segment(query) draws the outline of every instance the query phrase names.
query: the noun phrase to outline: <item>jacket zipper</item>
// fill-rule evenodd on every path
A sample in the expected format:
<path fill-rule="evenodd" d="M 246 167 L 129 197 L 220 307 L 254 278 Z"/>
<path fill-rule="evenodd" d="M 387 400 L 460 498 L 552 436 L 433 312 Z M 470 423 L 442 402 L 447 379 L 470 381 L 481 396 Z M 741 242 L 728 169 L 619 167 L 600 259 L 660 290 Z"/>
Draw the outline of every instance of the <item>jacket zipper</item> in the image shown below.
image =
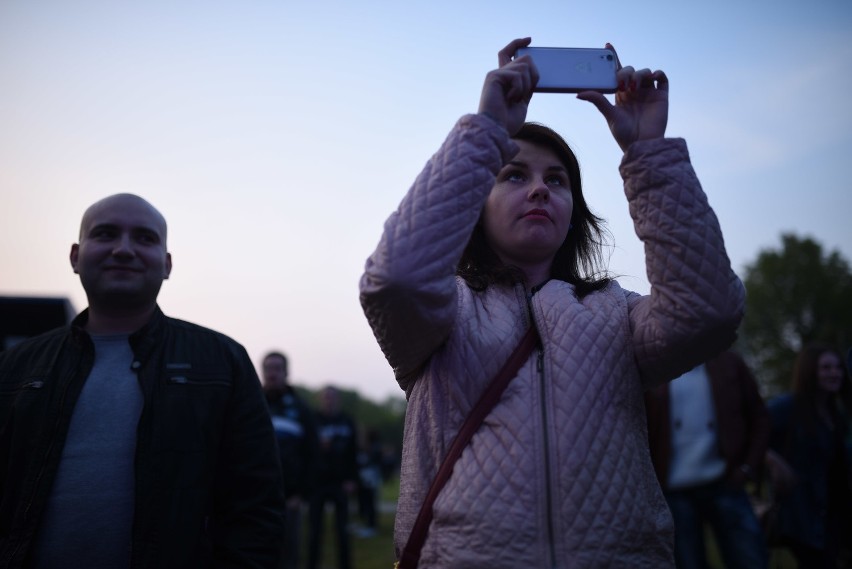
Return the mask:
<path fill-rule="evenodd" d="M 539 379 L 541 400 L 541 409 L 543 429 L 545 479 L 546 512 L 547 520 L 547 530 L 550 559 L 550 566 L 556 568 L 556 559 L 553 522 L 552 489 L 551 471 L 549 445 L 548 424 L 548 415 L 545 395 L 546 395 L 543 359 L 543 345 L 538 348 L 536 368 Z"/>
<path fill-rule="evenodd" d="M 539 381 L 541 408 L 543 442 L 544 452 L 545 484 L 546 513 L 547 523 L 547 540 L 550 559 L 549 566 L 556 569 L 555 534 L 553 520 L 553 507 L 552 502 L 553 494 L 551 472 L 550 447 L 548 429 L 548 420 L 545 377 L 544 372 L 544 343 L 540 339 L 536 357 L 536 371 Z M 530 325 L 535 326 L 533 307 L 532 302 L 533 292 L 527 292 L 526 297 Z"/>

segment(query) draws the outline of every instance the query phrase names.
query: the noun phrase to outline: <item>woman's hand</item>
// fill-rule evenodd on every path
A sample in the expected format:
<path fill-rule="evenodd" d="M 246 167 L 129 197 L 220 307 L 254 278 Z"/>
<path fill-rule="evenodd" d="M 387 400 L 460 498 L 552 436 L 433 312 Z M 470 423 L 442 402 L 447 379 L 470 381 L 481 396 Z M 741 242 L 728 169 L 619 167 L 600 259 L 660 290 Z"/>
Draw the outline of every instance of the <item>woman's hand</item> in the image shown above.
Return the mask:
<path fill-rule="evenodd" d="M 664 137 L 668 113 L 668 80 L 664 72 L 647 69 L 636 70 L 632 67 L 621 67 L 620 62 L 617 74 L 618 90 L 615 96 L 615 105 L 611 104 L 603 94 L 593 91 L 586 91 L 578 94 L 577 98 L 593 103 L 605 117 L 616 141 L 624 152 L 635 141 Z M 615 49 L 607 43 L 606 48 Z"/>
<path fill-rule="evenodd" d="M 517 132 L 525 121 L 528 105 L 539 77 L 537 69 L 529 56 L 523 56 L 512 60 L 518 48 L 529 46 L 531 38 L 515 39 L 498 53 L 499 68 L 489 72 L 486 76 L 480 100 L 479 113 L 488 116 L 503 126 L 511 137 Z"/>

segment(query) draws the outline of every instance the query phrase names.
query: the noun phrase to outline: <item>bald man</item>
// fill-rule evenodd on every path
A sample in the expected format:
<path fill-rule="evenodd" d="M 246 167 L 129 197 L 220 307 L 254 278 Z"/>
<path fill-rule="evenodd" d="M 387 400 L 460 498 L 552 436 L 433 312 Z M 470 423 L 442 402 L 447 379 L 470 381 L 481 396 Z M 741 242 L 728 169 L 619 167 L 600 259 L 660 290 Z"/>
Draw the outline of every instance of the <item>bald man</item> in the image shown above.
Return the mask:
<path fill-rule="evenodd" d="M 83 215 L 78 243 L 71 246 L 70 261 L 87 295 L 88 307 L 68 325 L 24 342 L 0 354 L 0 567 L 44 569 L 69 566 L 93 568 L 277 567 L 283 531 L 284 500 L 275 438 L 257 375 L 243 347 L 220 333 L 165 316 L 156 304 L 160 287 L 171 271 L 172 261 L 166 245 L 167 227 L 164 217 L 148 201 L 131 194 L 116 194 L 94 203 Z"/>

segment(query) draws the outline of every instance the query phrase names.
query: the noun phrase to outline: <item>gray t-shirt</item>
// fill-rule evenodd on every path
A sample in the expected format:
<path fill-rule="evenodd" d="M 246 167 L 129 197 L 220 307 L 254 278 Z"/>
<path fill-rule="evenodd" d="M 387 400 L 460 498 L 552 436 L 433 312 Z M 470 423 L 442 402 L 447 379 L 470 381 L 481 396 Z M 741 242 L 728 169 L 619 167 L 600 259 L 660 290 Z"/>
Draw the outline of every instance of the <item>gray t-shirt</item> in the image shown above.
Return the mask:
<path fill-rule="evenodd" d="M 143 396 L 136 375 L 131 368 L 134 357 L 126 335 L 113 336 L 92 336 L 95 346 L 95 364 L 84 385 L 74 410 L 58 469 L 37 538 L 33 562 L 34 569 L 51 569 L 63 567 L 85 567 L 89 569 L 112 569 L 129 566 L 134 505 L 134 462 L 137 426 L 143 405 Z"/>

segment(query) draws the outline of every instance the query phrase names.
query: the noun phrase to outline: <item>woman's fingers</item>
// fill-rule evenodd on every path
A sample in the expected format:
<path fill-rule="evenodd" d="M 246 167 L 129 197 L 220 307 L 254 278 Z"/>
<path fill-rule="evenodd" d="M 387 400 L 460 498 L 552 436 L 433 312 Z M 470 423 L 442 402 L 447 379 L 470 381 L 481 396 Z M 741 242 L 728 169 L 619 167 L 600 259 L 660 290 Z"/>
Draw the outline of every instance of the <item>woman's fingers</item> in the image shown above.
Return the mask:
<path fill-rule="evenodd" d="M 621 91 L 628 89 L 632 77 L 635 70 L 632 66 L 626 66 L 619 69 L 616 74 L 618 90 Z"/>
<path fill-rule="evenodd" d="M 591 102 L 601 113 L 609 123 L 612 119 L 612 114 L 614 108 L 607 98 L 601 93 L 596 91 L 583 91 L 576 95 L 577 99 Z"/>
<path fill-rule="evenodd" d="M 660 70 L 652 71 L 647 68 L 636 70 L 631 66 L 627 66 L 620 69 L 616 74 L 619 91 L 635 91 L 641 88 L 656 88 L 660 90 L 668 91 L 668 80 L 666 74 Z"/>
<path fill-rule="evenodd" d="M 618 71 L 623 68 L 622 67 L 621 63 L 616 50 L 612 44 L 608 42 L 605 44 L 605 48 L 611 50 L 615 54 L 616 66 L 616 71 Z"/>
<path fill-rule="evenodd" d="M 500 67 L 502 67 L 510 62 L 519 48 L 528 46 L 531 42 L 531 37 L 521 38 L 513 40 L 498 52 L 498 63 Z"/>
<path fill-rule="evenodd" d="M 480 100 L 479 112 L 487 115 L 500 124 L 511 134 L 515 133 L 525 118 L 526 110 L 539 76 L 531 57 L 523 57 L 512 59 L 518 48 L 529 44 L 530 38 L 524 38 L 511 41 L 498 55 L 501 66 L 487 73 Z"/>
<path fill-rule="evenodd" d="M 527 99 L 531 93 L 537 79 L 537 72 L 533 66 L 523 62 L 513 62 L 513 64 L 505 66 L 490 72 L 491 79 L 499 83 L 503 86 L 503 91 L 508 102 L 515 102 Z"/>
<path fill-rule="evenodd" d="M 653 80 L 656 84 L 657 89 L 668 92 L 669 88 L 669 84 L 668 79 L 665 73 L 661 70 L 656 70 L 652 75 Z"/>

